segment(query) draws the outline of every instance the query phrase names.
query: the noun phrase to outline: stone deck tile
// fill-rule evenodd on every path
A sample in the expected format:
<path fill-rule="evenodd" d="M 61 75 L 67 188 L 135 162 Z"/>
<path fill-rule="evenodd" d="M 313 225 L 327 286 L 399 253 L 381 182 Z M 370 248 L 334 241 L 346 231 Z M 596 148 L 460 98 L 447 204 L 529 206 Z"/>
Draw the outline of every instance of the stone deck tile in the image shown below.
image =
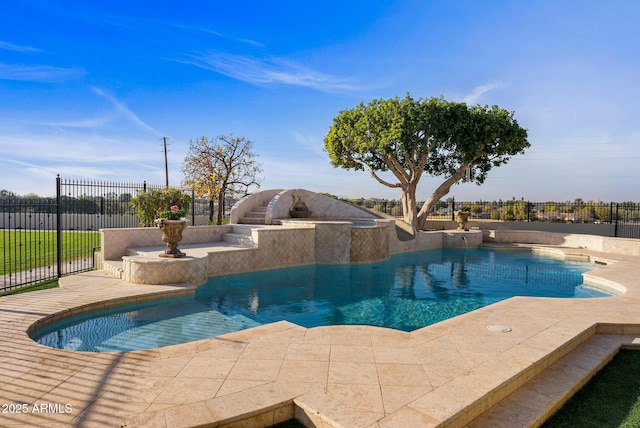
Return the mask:
<path fill-rule="evenodd" d="M 535 376 L 566 376 L 570 384 L 574 371 L 603 363 L 589 355 L 611 346 L 611 340 L 627 343 L 640 342 L 640 280 L 637 276 L 638 257 L 605 255 L 616 263 L 591 272 L 591 278 L 613 281 L 628 289 L 626 294 L 615 297 L 579 301 L 567 299 L 515 298 L 409 333 L 368 326 L 337 326 L 306 329 L 284 321 L 196 342 L 150 350 L 121 353 L 87 353 L 50 349 L 33 342 L 26 334 L 28 326 L 53 313 L 69 314 L 162 296 L 193 293 L 193 287 L 166 285 L 130 285 L 98 271 L 62 278 L 60 288 L 0 298 L 0 396 L 4 403 L 44 404 L 71 404 L 71 413 L 0 414 L 0 426 L 98 426 L 113 425 L 175 427 L 209 424 L 216 426 L 262 426 L 296 415 L 328 426 L 377 427 L 436 426 L 444 422 L 455 427 L 469 421 L 505 398 L 527 401 L 532 413 L 542 411 L 534 404 L 546 401 L 535 397 L 553 394 L 554 384 L 531 383 Z M 502 406 L 486 417 L 504 427 L 513 422 L 513 414 Z M 573 350 L 572 365 L 553 365 L 561 355 Z M 510 332 L 491 331 L 487 326 L 509 326 Z M 520 385 L 531 385 L 532 391 L 518 389 Z"/>
<path fill-rule="evenodd" d="M 242 245 L 224 241 L 218 241 L 220 242 L 208 243 L 180 244 L 180 249 L 186 252 L 188 250 L 190 256 L 200 257 L 207 256 L 207 253 L 251 248 Z M 158 254 L 163 252 L 168 248 L 165 246 L 152 246 L 148 247 L 134 247 L 126 249 L 130 253 L 145 257 L 151 257 L 156 258 Z"/>

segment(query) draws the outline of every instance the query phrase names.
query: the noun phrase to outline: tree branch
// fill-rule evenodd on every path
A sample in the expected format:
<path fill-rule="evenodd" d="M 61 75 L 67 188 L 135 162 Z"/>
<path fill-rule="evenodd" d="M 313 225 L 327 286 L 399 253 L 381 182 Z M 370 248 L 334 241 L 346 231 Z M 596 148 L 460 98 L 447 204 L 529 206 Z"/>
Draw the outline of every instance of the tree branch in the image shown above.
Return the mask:
<path fill-rule="evenodd" d="M 393 188 L 402 188 L 402 184 L 398 183 L 393 184 L 386 181 L 379 177 L 372 168 L 363 161 L 359 160 L 360 159 L 350 158 L 355 162 L 360 164 L 363 166 L 368 169 L 371 174 L 371 176 L 375 179 L 380 183 L 386 186 Z"/>
<path fill-rule="evenodd" d="M 431 211 L 434 205 L 445 195 L 449 192 L 451 187 L 461 179 L 464 177 L 467 169 L 473 165 L 475 161 L 481 157 L 481 155 L 477 153 L 471 161 L 462 163 L 458 169 L 453 174 L 437 187 L 424 204 L 418 214 L 418 221 L 419 227 L 422 227 L 427 214 Z"/>
<path fill-rule="evenodd" d="M 399 185 L 393 187 L 400 187 L 405 186 L 405 187 L 409 184 L 410 180 L 409 176 L 400 163 L 396 157 L 390 156 L 385 156 L 384 161 L 391 171 L 400 181 Z"/>

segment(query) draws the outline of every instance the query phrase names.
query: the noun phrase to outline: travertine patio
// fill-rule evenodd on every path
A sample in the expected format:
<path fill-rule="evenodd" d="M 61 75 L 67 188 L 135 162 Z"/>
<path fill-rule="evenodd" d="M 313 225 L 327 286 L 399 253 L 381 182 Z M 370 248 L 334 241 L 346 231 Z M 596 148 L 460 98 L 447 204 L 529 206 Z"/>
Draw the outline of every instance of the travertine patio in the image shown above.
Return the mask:
<path fill-rule="evenodd" d="M 52 349 L 37 344 L 26 335 L 29 327 L 51 313 L 63 317 L 112 304 L 194 292 L 189 285 L 131 285 L 99 271 L 63 278 L 60 288 L 0 298 L 2 333 L 0 340 L 0 426 L 135 426 L 156 427 L 226 426 L 261 427 L 296 417 L 309 426 L 348 427 L 468 426 L 479 427 L 519 427 L 538 424 L 622 346 L 640 345 L 640 256 L 598 252 L 586 249 L 545 246 L 549 249 L 596 258 L 609 264 L 590 272 L 589 281 L 627 290 L 617 297 L 589 299 L 516 298 L 410 333 L 365 326 L 342 326 L 305 329 L 285 321 L 202 341 L 151 350 L 122 353 L 84 353 Z"/>

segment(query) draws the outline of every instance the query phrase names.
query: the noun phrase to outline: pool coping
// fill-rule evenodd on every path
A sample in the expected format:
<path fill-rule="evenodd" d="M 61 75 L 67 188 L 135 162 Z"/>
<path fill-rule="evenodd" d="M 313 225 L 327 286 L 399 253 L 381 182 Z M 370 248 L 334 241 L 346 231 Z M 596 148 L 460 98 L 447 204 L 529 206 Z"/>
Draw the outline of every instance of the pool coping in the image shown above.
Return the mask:
<path fill-rule="evenodd" d="M 317 426 L 371 427 L 492 425 L 517 426 L 512 413 L 499 411 L 482 423 L 485 414 L 569 357 L 592 361 L 593 371 L 619 347 L 640 343 L 640 280 L 636 273 L 640 257 L 599 253 L 591 250 L 542 245 L 531 246 L 542 250 L 598 258 L 609 264 L 588 272 L 590 281 L 627 288 L 624 295 L 592 299 L 512 298 L 473 312 L 409 333 L 369 326 L 338 326 L 307 329 L 287 322 L 279 322 L 210 339 L 144 351 L 121 353 L 83 353 L 52 349 L 35 343 L 26 334 L 33 324 L 49 315 L 67 316 L 95 305 L 112 305 L 193 292 L 190 286 L 128 284 L 99 270 L 60 279 L 62 287 L 0 298 L 0 318 L 4 324 L 0 343 L 0 395 L 3 405 L 26 403 L 26 413 L 0 413 L 2 426 L 38 425 L 67 426 L 139 425 L 164 427 L 193 426 L 265 426 L 294 417 L 306 418 Z M 604 348 L 608 346 L 600 359 L 581 355 L 582 347 Z M 530 420 L 535 421 L 541 410 L 529 404 Z M 486 326 L 507 326 L 507 333 Z M 565 374 L 558 369 L 556 380 Z"/>

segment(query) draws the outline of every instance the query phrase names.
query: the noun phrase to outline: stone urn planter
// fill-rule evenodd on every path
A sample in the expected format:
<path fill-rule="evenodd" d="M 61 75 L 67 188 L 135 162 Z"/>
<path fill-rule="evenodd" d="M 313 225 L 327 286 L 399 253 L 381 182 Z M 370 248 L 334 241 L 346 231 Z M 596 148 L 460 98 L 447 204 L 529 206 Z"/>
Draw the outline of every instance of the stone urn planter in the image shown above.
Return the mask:
<path fill-rule="evenodd" d="M 185 219 L 173 220 L 161 218 L 156 220 L 157 225 L 163 232 L 162 240 L 166 243 L 167 249 L 165 252 L 160 254 L 160 257 L 175 258 L 184 257 L 186 254 L 177 249 L 179 243 L 182 239 L 182 232 L 187 226 L 187 220 Z"/>
<path fill-rule="evenodd" d="M 458 225 L 457 231 L 458 230 L 467 230 L 466 226 L 470 215 L 470 212 L 466 211 L 457 211 L 456 214 L 455 219 Z"/>

